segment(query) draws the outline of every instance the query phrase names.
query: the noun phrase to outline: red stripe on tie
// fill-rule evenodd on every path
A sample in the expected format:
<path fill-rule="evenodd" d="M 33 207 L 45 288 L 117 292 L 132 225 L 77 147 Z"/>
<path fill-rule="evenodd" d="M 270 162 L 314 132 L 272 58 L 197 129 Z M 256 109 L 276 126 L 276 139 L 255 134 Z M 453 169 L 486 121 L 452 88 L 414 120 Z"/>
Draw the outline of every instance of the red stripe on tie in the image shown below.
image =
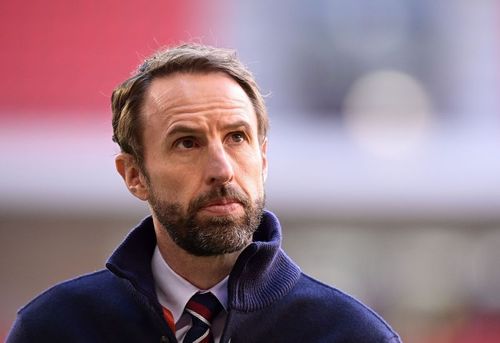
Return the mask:
<path fill-rule="evenodd" d="M 168 325 L 174 334 L 176 331 L 175 324 L 173 316 L 171 312 L 167 308 L 163 307 L 163 314 L 166 321 Z"/>
<path fill-rule="evenodd" d="M 209 322 L 211 322 L 212 312 L 207 308 L 203 305 L 192 300 L 190 300 L 187 305 L 186 307 L 191 310 L 195 312 L 203 317 Z"/>

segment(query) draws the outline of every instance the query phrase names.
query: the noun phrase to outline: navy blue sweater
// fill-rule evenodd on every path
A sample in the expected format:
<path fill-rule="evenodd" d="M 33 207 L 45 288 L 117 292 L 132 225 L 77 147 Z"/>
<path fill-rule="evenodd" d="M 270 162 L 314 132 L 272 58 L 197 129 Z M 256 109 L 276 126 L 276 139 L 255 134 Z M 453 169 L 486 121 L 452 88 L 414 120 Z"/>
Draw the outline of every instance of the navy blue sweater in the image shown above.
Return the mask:
<path fill-rule="evenodd" d="M 228 286 L 229 311 L 221 342 L 326 342 L 359 343 L 396 343 L 400 341 L 397 334 L 374 312 L 356 300 L 336 289 L 323 284 L 302 273 L 281 248 L 281 229 L 277 219 L 271 212 L 266 212 L 252 243 L 240 255 L 229 277 Z M 156 241 L 152 220 L 150 216 L 137 226 L 113 254 L 106 265 L 107 269 L 59 284 L 40 295 L 19 311 L 17 319 L 7 339 L 8 343 L 21 342 L 176 342 L 175 336 L 164 320 L 161 307 L 157 300 L 151 268 L 151 260 Z"/>

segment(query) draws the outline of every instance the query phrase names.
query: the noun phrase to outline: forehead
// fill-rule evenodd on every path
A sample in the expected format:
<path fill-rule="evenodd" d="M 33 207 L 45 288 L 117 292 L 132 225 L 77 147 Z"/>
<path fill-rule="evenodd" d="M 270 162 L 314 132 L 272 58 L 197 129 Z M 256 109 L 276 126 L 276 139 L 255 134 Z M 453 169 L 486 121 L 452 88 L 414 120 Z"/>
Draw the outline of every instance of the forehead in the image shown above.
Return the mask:
<path fill-rule="evenodd" d="M 211 113 L 233 113 L 247 116 L 249 121 L 256 124 L 256 116 L 251 102 L 246 93 L 234 79 L 222 72 L 210 72 L 208 73 L 176 73 L 153 80 L 146 94 L 143 109 L 143 119 L 148 123 L 159 119 L 169 121 L 176 118 L 194 116 Z"/>

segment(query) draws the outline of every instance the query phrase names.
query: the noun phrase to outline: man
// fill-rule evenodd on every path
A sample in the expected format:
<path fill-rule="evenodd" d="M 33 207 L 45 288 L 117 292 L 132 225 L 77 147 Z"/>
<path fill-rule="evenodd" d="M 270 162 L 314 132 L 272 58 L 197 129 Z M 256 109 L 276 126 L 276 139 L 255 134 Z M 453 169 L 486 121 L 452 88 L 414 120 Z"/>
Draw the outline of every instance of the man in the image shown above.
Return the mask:
<path fill-rule="evenodd" d="M 267 173 L 266 155 L 268 120 L 263 99 L 252 76 L 231 51 L 193 44 L 187 44 L 159 52 L 147 59 L 134 75 L 115 89 L 112 98 L 114 140 L 122 150 L 116 158 L 116 167 L 130 193 L 149 204 L 151 215 L 138 225 L 108 260 L 107 269 L 63 283 L 49 290 L 21 309 L 7 342 L 45 341 L 50 342 L 311 342 L 399 343 L 398 335 L 375 313 L 349 296 L 302 273 L 280 248 L 281 231 L 278 219 L 264 208 L 264 183 Z"/>

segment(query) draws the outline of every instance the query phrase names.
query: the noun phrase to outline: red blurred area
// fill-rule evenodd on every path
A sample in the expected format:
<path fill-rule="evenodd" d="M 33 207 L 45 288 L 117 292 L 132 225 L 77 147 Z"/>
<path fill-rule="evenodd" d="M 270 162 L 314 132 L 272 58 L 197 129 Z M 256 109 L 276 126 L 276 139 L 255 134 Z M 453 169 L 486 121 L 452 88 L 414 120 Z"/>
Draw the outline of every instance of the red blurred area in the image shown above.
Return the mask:
<path fill-rule="evenodd" d="M 192 0 L 184 1 L 167 0 L 142 2 L 127 0 L 109 0 L 103 1 L 75 0 L 71 1 L 57 0 L 51 1 L 32 0 L 28 1 L 1 1 L 0 6 L 0 70 L 2 79 L 0 83 L 0 114 L 3 119 L 24 116 L 31 117 L 40 112 L 56 115 L 69 115 L 68 108 L 72 113 L 108 111 L 109 97 L 113 88 L 129 74 L 140 62 L 142 58 L 161 46 L 189 39 L 191 34 L 201 31 L 207 19 L 201 15 L 199 4 Z"/>
<path fill-rule="evenodd" d="M 500 342 L 500 312 L 467 311 L 454 320 L 449 320 L 444 324 L 429 332 L 423 333 L 426 338 L 415 340 L 419 343 L 475 343 L 479 342 L 484 343 L 496 343 Z M 411 337 L 408 341 L 414 341 Z"/>

